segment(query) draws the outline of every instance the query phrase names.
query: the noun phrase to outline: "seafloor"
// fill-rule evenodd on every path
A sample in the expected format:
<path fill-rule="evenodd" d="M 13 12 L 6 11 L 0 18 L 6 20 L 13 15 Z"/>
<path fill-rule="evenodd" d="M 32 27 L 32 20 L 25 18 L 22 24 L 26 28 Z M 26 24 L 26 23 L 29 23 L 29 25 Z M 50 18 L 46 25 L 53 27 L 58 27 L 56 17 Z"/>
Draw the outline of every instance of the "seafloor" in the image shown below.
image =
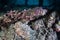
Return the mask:
<path fill-rule="evenodd" d="M 60 30 L 60 25 L 59 16 L 58 16 L 56 11 L 50 12 L 49 13 L 47 9 L 43 9 L 42 7 L 37 7 L 35 8 L 30 8 L 22 10 L 11 10 L 3 14 L 3 16 L 1 13 L 0 20 L 0 40 L 58 40 L 56 32 L 59 32 Z M 55 22 L 58 21 L 57 23 Z"/>

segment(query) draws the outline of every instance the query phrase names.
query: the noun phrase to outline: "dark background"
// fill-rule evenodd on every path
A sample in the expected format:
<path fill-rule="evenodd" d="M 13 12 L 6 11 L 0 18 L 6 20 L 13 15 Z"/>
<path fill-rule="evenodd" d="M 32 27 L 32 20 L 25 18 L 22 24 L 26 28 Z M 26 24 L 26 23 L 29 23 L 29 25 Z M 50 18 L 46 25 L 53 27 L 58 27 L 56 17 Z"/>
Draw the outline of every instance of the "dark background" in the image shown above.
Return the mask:
<path fill-rule="evenodd" d="M 18 9 L 22 7 L 22 9 L 27 8 L 31 8 L 39 6 L 42 6 L 43 8 L 47 8 L 51 10 L 51 9 L 58 10 L 60 9 L 60 0 L 0 0 L 0 11 L 4 11 L 14 9 Z"/>

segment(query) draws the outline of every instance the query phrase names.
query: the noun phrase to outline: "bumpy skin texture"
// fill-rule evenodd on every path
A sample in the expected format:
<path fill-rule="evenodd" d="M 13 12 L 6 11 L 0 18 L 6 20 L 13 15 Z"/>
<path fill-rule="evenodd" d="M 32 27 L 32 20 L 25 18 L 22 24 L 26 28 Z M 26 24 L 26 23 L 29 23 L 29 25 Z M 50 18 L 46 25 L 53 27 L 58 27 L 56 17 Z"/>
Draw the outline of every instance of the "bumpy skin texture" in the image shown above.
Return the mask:
<path fill-rule="evenodd" d="M 28 10 L 25 9 L 23 11 L 19 12 L 14 10 L 14 11 L 11 11 L 4 15 L 3 18 L 2 17 L 0 17 L 0 23 L 1 23 L 1 25 L 0 26 L 2 30 L 0 34 L 0 40 L 57 40 L 57 35 L 56 35 L 56 32 L 52 29 L 52 26 L 55 23 L 55 20 L 56 20 L 56 12 L 54 12 L 50 14 L 49 17 L 43 17 L 44 15 L 46 15 L 47 10 L 46 9 L 43 9 L 38 7 L 37 8 L 29 9 Z M 6 25 L 8 28 L 6 28 Z M 29 24 L 29 23 L 31 23 Z M 56 26 L 58 28 L 57 26 Z M 41 17 L 42 16 L 42 17 Z M 3 24 L 3 25 L 2 24 Z M 2 34 L 3 33 L 3 34 Z M 2 35 L 1 34 L 2 34 Z"/>

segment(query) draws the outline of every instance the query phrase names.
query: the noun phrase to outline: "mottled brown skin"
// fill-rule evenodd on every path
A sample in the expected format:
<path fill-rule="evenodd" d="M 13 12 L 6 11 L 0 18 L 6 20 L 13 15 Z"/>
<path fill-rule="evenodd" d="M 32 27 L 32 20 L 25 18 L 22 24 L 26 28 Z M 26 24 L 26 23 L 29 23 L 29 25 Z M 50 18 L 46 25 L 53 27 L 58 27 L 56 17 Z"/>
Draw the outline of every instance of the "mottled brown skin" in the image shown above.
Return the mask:
<path fill-rule="evenodd" d="M 31 21 L 31 20 L 35 20 L 37 18 L 37 16 L 41 16 L 42 15 L 43 16 L 43 15 L 42 15 L 43 13 L 41 14 L 41 13 L 43 10 L 40 10 L 40 13 L 37 13 L 41 15 L 37 15 L 33 12 L 31 10 L 33 10 L 34 11 L 34 9 L 31 9 L 31 10 L 25 10 L 25 11 L 24 10 L 20 12 L 18 10 L 17 11 L 13 11 L 12 10 L 7 13 L 4 15 L 4 18 L 2 19 L 2 21 L 0 22 L 1 23 L 1 26 L 8 27 L 9 24 L 12 24 L 12 23 L 15 24 L 18 21 L 22 20 L 22 21 L 25 20 L 25 21 Z M 31 11 L 31 13 L 28 12 Z M 29 16 L 28 14 L 30 14 Z M 42 8 L 41 8 L 42 9 Z M 35 15 L 34 15 L 35 14 Z M 1 22 L 2 22 L 2 23 Z"/>

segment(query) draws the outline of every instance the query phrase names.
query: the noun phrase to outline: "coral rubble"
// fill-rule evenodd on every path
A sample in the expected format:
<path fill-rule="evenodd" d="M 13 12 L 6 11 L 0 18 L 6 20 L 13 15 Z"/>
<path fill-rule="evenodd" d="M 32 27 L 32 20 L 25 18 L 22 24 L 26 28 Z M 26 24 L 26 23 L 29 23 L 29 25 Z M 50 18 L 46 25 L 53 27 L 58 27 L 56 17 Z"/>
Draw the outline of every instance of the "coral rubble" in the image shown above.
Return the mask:
<path fill-rule="evenodd" d="M 47 9 L 44 9 L 40 7 L 34 8 L 33 9 L 28 9 L 27 11 L 26 9 L 22 10 L 22 11 L 15 10 L 13 11 L 12 10 L 8 12 L 6 14 L 0 17 L 0 29 L 1 29 L 1 32 L 0 32 L 0 40 L 59 40 L 57 39 L 56 30 L 58 32 L 60 31 L 60 23 L 56 23 L 57 17 L 56 17 L 56 12 L 53 12 L 49 14 L 49 16 L 46 15 L 48 11 L 47 11 Z M 55 27 L 54 28 L 52 28 L 54 24 Z M 46 18 L 45 16 L 47 16 Z M 3 34 L 2 34 L 3 33 Z M 4 35 L 3 35 L 4 34 Z"/>

